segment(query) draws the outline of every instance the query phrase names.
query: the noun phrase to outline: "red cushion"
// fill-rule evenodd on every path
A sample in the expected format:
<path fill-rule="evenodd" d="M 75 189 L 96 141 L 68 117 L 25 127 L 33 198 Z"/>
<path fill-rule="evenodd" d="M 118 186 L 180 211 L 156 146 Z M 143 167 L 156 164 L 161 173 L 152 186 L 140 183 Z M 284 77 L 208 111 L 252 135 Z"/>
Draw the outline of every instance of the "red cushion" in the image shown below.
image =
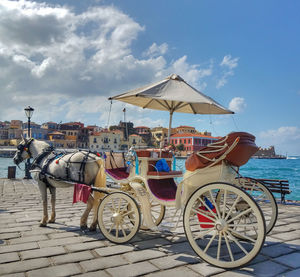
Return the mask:
<path fill-rule="evenodd" d="M 130 174 L 125 171 L 128 169 L 124 168 L 116 168 L 114 169 L 106 169 L 106 172 L 113 178 L 118 180 L 127 179 L 129 175 Z"/>

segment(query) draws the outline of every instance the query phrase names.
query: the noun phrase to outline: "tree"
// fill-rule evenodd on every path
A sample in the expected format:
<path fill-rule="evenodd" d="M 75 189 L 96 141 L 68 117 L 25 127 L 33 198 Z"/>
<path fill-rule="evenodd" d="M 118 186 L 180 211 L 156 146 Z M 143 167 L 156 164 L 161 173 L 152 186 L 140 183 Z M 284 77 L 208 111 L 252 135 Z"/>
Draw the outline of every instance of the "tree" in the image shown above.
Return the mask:
<path fill-rule="evenodd" d="M 180 144 L 176 146 L 176 149 L 179 151 L 183 151 L 184 149 L 184 144 Z"/>

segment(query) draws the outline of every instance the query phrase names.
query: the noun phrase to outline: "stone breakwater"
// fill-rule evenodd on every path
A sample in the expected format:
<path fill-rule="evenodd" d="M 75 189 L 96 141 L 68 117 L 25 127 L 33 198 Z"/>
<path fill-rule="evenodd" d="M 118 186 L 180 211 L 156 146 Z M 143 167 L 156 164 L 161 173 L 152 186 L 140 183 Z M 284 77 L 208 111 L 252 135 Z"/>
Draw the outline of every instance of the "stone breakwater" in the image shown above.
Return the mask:
<path fill-rule="evenodd" d="M 80 217 L 85 207 L 82 203 L 72 204 L 72 188 L 57 190 L 57 221 L 45 228 L 37 227 L 42 214 L 42 207 L 38 189 L 32 180 L 14 180 L 0 179 L 0 275 L 18 276 L 22 277 L 47 276 L 123 276 L 200 276 L 300 276 L 300 208 L 296 205 L 279 205 L 279 215 L 276 225 L 271 233 L 266 238 L 265 244 L 260 253 L 246 268 L 228 271 L 210 266 L 195 255 L 185 237 L 182 222 L 174 234 L 148 231 L 139 231 L 135 238 L 127 244 L 117 245 L 106 240 L 99 231 L 95 233 L 89 232 L 82 232 L 79 227 Z M 169 217 L 171 213 L 167 213 L 166 217 Z"/>

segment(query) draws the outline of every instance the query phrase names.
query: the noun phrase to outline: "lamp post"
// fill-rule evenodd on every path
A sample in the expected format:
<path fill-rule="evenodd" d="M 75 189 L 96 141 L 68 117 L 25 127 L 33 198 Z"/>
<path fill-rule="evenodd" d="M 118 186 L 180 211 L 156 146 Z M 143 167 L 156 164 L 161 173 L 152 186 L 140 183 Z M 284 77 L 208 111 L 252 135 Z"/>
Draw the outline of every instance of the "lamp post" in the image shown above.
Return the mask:
<path fill-rule="evenodd" d="M 26 116 L 28 120 L 27 124 L 27 128 L 28 132 L 27 133 L 29 139 L 31 137 L 30 128 L 30 120 L 33 114 L 34 109 L 31 107 L 29 106 L 24 109 L 25 113 Z M 26 160 L 25 167 L 25 179 L 32 179 L 31 175 L 29 169 L 30 171 L 30 158 Z"/>

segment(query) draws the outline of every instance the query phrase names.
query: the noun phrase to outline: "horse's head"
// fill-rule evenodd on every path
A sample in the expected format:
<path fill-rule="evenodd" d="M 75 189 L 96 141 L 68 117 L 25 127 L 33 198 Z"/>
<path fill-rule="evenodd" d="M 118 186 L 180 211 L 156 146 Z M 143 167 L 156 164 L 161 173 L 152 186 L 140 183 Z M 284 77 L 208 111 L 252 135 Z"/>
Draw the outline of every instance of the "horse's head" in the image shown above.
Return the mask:
<path fill-rule="evenodd" d="M 29 158 L 31 158 L 30 147 L 31 142 L 32 144 L 33 139 L 31 138 L 29 139 L 23 138 L 23 141 L 17 146 L 17 150 L 13 158 L 14 163 L 17 165 L 21 163 L 23 161 Z"/>

